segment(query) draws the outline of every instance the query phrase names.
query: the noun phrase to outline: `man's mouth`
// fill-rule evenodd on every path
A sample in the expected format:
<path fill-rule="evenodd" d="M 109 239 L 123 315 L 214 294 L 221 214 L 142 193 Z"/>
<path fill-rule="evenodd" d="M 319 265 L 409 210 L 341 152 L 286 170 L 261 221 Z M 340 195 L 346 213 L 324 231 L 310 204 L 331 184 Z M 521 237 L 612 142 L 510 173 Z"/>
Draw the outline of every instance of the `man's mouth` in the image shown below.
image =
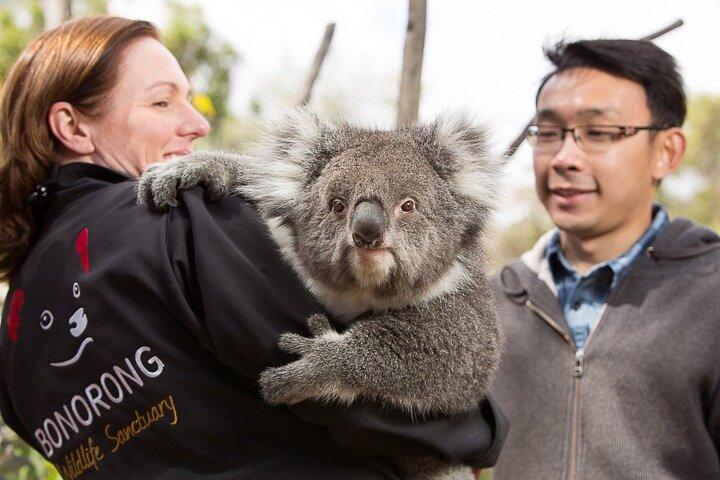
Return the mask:
<path fill-rule="evenodd" d="M 587 190 L 571 188 L 558 188 L 556 189 L 552 189 L 550 190 L 552 194 L 560 196 L 566 198 L 586 194 L 594 192 L 596 190 Z"/>

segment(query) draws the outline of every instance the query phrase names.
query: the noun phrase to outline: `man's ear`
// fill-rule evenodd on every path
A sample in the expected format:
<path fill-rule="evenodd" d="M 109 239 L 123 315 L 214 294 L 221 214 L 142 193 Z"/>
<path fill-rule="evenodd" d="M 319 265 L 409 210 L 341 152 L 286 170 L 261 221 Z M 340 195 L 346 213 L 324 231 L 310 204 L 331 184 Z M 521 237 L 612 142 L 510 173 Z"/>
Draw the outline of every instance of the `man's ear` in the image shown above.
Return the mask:
<path fill-rule="evenodd" d="M 56 102 L 50 108 L 48 116 L 48 122 L 51 130 L 55 138 L 70 152 L 77 155 L 87 155 L 94 152 L 95 148 L 89 130 L 84 122 L 84 116 L 68 102 Z"/>
<path fill-rule="evenodd" d="M 680 128 L 676 127 L 660 132 L 656 141 L 661 142 L 657 148 L 654 160 L 653 171 L 653 179 L 659 182 L 663 178 L 677 169 L 681 163 L 685 152 L 686 144 L 686 137 Z"/>

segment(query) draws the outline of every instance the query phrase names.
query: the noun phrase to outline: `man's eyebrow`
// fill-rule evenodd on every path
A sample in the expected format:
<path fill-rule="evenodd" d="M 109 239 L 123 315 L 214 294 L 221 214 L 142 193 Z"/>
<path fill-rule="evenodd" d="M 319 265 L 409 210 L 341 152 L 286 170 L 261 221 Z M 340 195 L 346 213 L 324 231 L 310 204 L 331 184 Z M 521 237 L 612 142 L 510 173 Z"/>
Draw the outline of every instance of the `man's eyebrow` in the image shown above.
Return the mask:
<path fill-rule="evenodd" d="M 589 108 L 573 113 L 572 117 L 586 119 L 610 115 L 616 115 L 620 112 L 613 108 L 600 108 L 592 107 L 594 108 Z M 559 114 L 556 110 L 550 109 L 542 109 L 537 112 L 535 117 L 537 121 L 541 120 L 552 121 L 563 121 L 567 119 L 564 116 Z"/>
<path fill-rule="evenodd" d="M 588 108 L 590 109 L 583 110 L 577 113 L 577 116 L 585 118 L 595 117 L 600 116 L 604 116 L 609 114 L 613 114 L 617 115 L 619 113 L 616 109 L 612 108 Z"/>
<path fill-rule="evenodd" d="M 551 109 L 541 109 L 536 113 L 535 120 L 542 120 L 559 121 L 561 118 L 559 114 L 555 111 Z"/>

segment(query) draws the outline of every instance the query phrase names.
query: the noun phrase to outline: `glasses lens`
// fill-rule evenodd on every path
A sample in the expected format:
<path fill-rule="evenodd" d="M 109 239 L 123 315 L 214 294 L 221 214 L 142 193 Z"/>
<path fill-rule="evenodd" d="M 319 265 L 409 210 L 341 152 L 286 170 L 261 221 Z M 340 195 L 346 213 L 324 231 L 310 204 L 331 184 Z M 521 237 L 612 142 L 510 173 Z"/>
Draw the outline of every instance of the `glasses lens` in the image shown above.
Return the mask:
<path fill-rule="evenodd" d="M 622 127 L 606 126 L 598 126 L 588 125 L 576 127 L 575 131 L 581 145 L 588 151 L 602 151 L 607 150 L 613 144 L 623 137 Z"/>
<path fill-rule="evenodd" d="M 538 150 L 546 151 L 558 148 L 562 141 L 562 128 L 554 126 L 540 125 L 531 125 L 526 131 L 526 137 L 531 146 L 532 146 Z"/>

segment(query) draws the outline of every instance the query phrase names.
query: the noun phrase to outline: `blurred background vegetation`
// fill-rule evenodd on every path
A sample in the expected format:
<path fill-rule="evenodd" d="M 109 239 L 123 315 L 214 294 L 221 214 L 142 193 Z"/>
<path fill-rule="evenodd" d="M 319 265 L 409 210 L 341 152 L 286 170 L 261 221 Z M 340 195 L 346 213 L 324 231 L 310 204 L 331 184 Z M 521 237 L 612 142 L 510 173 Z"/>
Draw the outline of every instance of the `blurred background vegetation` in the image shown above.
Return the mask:
<path fill-rule="evenodd" d="M 174 0 L 167 0 L 168 24 L 160 25 L 166 45 L 176 56 L 195 88 L 194 104 L 209 120 L 213 128 L 207 139 L 203 139 L 199 148 L 215 148 L 241 150 L 258 138 L 261 131 L 263 110 L 260 100 L 254 100 L 249 117 L 239 118 L 230 110 L 231 71 L 243 57 L 227 41 L 215 35 L 203 17 L 202 7 L 184 4 Z M 716 157 L 720 149 L 720 97 L 703 95 L 689 98 L 689 117 L 685 126 L 689 145 L 683 166 L 676 174 L 664 181 L 659 198 L 669 209 L 672 217 L 686 216 L 720 231 L 720 166 Z M 491 239 L 492 263 L 495 267 L 526 251 L 541 234 L 552 227 L 549 219 L 530 188 L 514 189 L 507 202 L 523 211 L 512 223 L 498 227 Z M 0 86 L 17 57 L 27 43 L 48 26 L 40 0 L 16 0 L 12 2 L 0 2 Z M 0 480 L 60 479 L 54 468 L 6 427 L 0 423 Z M 106 0 L 61 0 L 73 17 L 107 13 Z M 330 101 L 325 97 L 315 107 L 326 113 L 345 115 L 342 97 Z M 287 94 L 288 85 L 276 87 L 276 97 L 285 99 L 288 106 L 293 105 L 292 95 Z M 0 291 L 0 305 L 5 292 Z"/>

